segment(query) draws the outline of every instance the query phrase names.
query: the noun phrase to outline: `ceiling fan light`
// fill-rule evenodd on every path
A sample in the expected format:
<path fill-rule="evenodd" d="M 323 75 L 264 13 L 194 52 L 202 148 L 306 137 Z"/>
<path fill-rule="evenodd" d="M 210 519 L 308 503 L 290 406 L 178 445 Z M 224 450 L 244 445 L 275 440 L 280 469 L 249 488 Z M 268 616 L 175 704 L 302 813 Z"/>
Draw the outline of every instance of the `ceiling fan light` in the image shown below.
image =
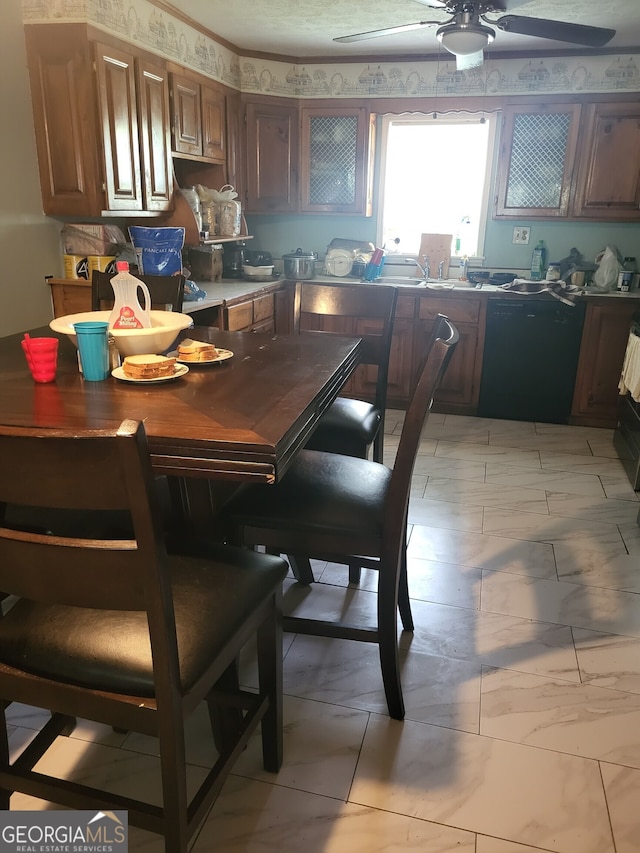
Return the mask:
<path fill-rule="evenodd" d="M 494 40 L 495 34 L 494 30 L 481 24 L 469 23 L 451 23 L 438 28 L 436 35 L 446 50 L 455 55 L 465 55 L 477 53 L 485 48 Z"/>

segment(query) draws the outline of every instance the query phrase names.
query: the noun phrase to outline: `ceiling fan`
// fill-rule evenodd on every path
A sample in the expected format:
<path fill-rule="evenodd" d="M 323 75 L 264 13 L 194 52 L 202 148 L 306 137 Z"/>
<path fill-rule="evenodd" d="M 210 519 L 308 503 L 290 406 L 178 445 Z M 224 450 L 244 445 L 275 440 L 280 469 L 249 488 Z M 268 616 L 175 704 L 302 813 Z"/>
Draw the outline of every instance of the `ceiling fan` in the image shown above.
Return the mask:
<path fill-rule="evenodd" d="M 416 0 L 427 7 L 445 11 L 454 16 L 447 21 L 429 20 L 334 38 L 335 42 L 352 42 L 438 25 L 436 37 L 445 49 L 456 56 L 457 69 L 462 70 L 480 65 L 483 60 L 483 49 L 493 42 L 496 34 L 493 26 L 503 31 L 592 47 L 601 47 L 608 43 L 615 34 L 616 30 L 580 24 L 507 14 L 495 20 L 485 18 L 486 13 L 504 12 L 523 4 L 527 0 Z"/>

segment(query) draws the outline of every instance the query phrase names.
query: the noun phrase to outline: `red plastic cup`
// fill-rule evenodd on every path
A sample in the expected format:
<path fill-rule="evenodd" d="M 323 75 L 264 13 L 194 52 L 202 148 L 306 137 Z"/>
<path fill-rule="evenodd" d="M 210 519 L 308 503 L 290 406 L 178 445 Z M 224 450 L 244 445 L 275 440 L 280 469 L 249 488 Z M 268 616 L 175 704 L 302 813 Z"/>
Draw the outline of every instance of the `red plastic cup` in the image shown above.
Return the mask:
<path fill-rule="evenodd" d="M 21 341 L 22 347 L 32 376 L 35 382 L 45 383 L 54 381 L 56 376 L 58 347 L 58 338 L 50 337 L 43 337 L 39 338 L 26 338 Z"/>

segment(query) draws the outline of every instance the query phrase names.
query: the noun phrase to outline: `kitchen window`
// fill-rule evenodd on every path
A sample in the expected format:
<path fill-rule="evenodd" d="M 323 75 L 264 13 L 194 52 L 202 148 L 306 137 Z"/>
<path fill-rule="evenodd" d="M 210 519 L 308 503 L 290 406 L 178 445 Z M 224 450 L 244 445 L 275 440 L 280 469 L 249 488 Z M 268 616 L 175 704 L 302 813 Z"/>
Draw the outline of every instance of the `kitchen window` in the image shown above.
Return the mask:
<path fill-rule="evenodd" d="M 379 198 L 378 245 L 384 245 L 388 253 L 418 256 L 421 233 L 452 234 L 451 256 L 479 257 L 483 255 L 491 170 L 497 115 L 457 112 L 436 115 L 383 116 L 382 129 Z"/>

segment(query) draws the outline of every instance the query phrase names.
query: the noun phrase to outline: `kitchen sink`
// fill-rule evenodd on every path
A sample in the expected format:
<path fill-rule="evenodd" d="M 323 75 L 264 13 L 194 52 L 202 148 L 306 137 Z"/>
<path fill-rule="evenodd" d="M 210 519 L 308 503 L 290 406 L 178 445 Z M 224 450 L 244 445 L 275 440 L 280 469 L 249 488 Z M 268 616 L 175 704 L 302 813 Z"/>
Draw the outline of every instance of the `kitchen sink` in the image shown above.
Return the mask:
<path fill-rule="evenodd" d="M 548 283 L 527 282 L 529 281 L 503 288 L 506 292 L 535 293 L 539 293 L 548 289 Z"/>
<path fill-rule="evenodd" d="M 399 286 L 428 288 L 433 290 L 470 289 L 476 289 L 476 285 L 470 282 L 461 281 L 458 279 L 450 279 L 442 280 L 429 278 L 427 281 L 416 277 L 402 276 L 383 276 L 375 280 L 379 284 L 389 284 Z"/>
<path fill-rule="evenodd" d="M 415 277 L 403 276 L 381 276 L 375 280 L 376 283 L 390 285 L 413 287 L 426 287 L 426 280 Z"/>

